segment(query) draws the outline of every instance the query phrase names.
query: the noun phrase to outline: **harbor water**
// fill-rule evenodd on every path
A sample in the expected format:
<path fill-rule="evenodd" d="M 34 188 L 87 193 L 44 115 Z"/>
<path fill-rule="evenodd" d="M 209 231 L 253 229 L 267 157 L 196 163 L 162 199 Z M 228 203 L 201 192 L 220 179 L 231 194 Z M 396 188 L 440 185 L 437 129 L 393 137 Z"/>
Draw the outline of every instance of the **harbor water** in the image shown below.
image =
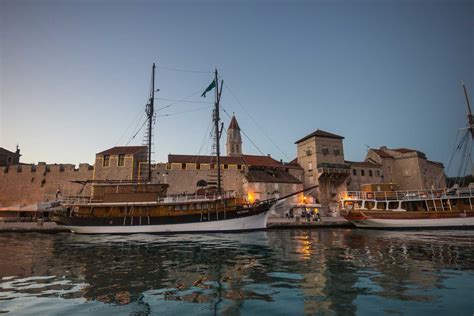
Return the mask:
<path fill-rule="evenodd" d="M 327 228 L 323 229 L 292 229 L 226 234 L 94 236 L 63 233 L 53 234 L 31 233 L 0 233 L 0 278 L 0 313 L 18 315 L 273 315 L 474 315 L 474 230 L 390 231 Z"/>

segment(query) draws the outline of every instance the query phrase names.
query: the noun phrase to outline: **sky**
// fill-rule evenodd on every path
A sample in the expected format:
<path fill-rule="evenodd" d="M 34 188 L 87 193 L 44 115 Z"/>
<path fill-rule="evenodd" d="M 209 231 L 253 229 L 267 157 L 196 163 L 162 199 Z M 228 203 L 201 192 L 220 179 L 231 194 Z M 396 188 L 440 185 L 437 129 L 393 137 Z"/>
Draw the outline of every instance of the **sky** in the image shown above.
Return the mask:
<path fill-rule="evenodd" d="M 244 152 L 250 154 L 269 154 L 276 159 L 290 160 L 296 157 L 295 141 L 319 128 L 344 136 L 345 160 L 363 160 L 368 149 L 382 146 L 415 148 L 426 153 L 429 158 L 447 164 L 452 154 L 458 131 L 466 125 L 466 104 L 460 81 L 464 80 L 470 95 L 474 96 L 474 1 L 449 0 L 283 1 L 128 1 L 96 0 L 46 1 L 0 0 L 0 146 L 12 150 L 19 144 L 23 162 L 72 163 L 93 162 L 95 153 L 117 145 L 141 145 L 143 141 L 142 121 L 150 87 L 151 65 L 156 62 L 157 113 L 154 140 L 154 161 L 166 161 L 169 153 L 194 155 L 211 153 L 209 135 L 212 95 L 201 99 L 200 94 L 213 79 L 213 71 L 216 67 L 224 83 L 222 106 L 229 115 L 235 114 L 240 126 L 248 137 L 243 137 Z M 221 116 L 226 128 L 231 119 L 222 111 Z M 173 102 L 185 98 L 189 102 Z"/>

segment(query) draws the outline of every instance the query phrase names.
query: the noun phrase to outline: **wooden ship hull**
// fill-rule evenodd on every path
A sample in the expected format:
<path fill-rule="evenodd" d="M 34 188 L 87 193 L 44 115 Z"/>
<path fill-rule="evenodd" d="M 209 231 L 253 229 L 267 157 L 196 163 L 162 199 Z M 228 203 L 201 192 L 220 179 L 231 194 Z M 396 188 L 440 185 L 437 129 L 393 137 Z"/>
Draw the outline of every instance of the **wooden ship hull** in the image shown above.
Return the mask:
<path fill-rule="evenodd" d="M 200 204 L 194 202 L 192 203 L 170 205 L 154 203 L 150 204 L 138 203 L 132 203 L 109 205 L 97 205 L 92 204 L 80 206 L 71 214 L 57 216 L 56 222 L 69 228 L 72 232 L 82 234 L 120 234 L 143 233 L 174 233 L 197 232 L 221 232 L 257 230 L 266 228 L 269 210 L 273 203 L 265 202 L 259 204 L 234 206 L 228 209 L 184 210 L 176 210 L 177 205 L 181 207 Z M 207 202 L 215 205 L 224 204 L 219 202 Z"/>
<path fill-rule="evenodd" d="M 386 228 L 403 229 L 410 228 L 414 229 L 423 228 L 465 228 L 474 227 L 474 211 L 460 211 L 410 212 L 382 211 L 370 211 L 352 210 L 344 217 L 357 227 L 364 228 Z"/>

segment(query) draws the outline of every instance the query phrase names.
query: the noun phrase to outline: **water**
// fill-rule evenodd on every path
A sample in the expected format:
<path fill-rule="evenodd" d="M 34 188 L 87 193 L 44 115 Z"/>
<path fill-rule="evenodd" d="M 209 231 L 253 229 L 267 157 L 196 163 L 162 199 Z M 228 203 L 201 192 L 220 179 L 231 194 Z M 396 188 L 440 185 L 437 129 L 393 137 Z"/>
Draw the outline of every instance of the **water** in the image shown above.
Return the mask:
<path fill-rule="evenodd" d="M 474 315 L 474 231 L 439 231 L 393 232 L 350 229 L 322 229 L 318 230 L 279 230 L 241 234 L 94 236 L 66 234 L 26 234 L 6 233 L 0 234 L 0 312 L 18 315 L 213 315 L 407 315 Z"/>

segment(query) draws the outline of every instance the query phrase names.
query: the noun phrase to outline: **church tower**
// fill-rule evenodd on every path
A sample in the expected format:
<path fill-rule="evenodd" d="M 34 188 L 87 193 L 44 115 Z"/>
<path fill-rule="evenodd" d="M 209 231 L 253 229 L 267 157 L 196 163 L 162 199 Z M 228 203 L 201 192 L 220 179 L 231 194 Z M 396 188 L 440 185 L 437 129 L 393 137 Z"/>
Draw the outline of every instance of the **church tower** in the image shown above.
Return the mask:
<path fill-rule="evenodd" d="M 235 115 L 234 114 L 227 130 L 227 143 L 226 141 L 227 156 L 241 156 L 242 154 L 242 141 L 241 137 L 240 128 L 235 117 Z"/>

